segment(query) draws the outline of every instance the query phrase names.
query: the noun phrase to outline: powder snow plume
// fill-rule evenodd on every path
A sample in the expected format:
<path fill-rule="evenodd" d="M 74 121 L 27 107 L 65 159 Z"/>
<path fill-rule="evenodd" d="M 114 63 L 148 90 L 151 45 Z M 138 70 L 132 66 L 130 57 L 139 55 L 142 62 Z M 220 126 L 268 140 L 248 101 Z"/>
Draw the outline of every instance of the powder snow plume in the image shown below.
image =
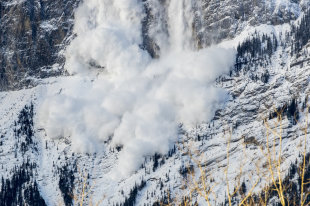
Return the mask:
<path fill-rule="evenodd" d="M 92 152 L 107 149 L 99 146 L 98 142 L 108 141 L 112 146 L 122 145 L 123 147 L 119 155 L 118 162 L 115 167 L 115 174 L 125 176 L 136 170 L 144 162 L 144 156 L 151 155 L 155 152 L 165 154 L 177 139 L 178 124 L 182 123 L 188 128 L 205 121 L 209 121 L 220 104 L 228 98 L 225 91 L 213 86 L 216 78 L 220 75 L 229 71 L 235 60 L 235 51 L 214 46 L 199 50 L 195 48 L 190 25 L 193 23 L 192 0 L 171 0 L 166 2 L 165 9 L 159 9 L 164 6 L 156 0 L 149 1 L 133 0 L 86 0 L 76 10 L 74 32 L 76 36 L 66 50 L 66 60 L 65 69 L 72 75 L 62 82 L 63 91 L 58 93 L 47 92 L 40 108 L 39 120 L 50 138 L 70 137 L 74 150 L 81 152 Z M 161 29 L 160 21 L 156 21 L 151 25 L 152 37 L 159 48 L 159 59 L 152 59 L 146 50 L 141 48 L 142 42 L 142 21 L 145 16 L 144 6 L 145 2 L 159 18 L 166 18 L 167 30 Z"/>

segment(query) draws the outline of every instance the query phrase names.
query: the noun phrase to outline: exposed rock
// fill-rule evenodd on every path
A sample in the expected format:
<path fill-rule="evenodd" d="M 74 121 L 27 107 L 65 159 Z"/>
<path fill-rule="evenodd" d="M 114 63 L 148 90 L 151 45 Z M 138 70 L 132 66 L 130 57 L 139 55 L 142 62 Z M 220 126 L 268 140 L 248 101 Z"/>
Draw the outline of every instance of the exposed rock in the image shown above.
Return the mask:
<path fill-rule="evenodd" d="M 72 31 L 73 24 L 74 8 L 76 8 L 79 0 L 74 0 L 66 1 L 56 0 L 52 1 L 40 0 L 14 1 L 5 0 L 0 2 L 0 82 L 0 90 L 13 90 L 33 84 L 33 78 L 44 78 L 60 74 L 64 63 L 64 58 L 60 52 L 66 46 Z"/>

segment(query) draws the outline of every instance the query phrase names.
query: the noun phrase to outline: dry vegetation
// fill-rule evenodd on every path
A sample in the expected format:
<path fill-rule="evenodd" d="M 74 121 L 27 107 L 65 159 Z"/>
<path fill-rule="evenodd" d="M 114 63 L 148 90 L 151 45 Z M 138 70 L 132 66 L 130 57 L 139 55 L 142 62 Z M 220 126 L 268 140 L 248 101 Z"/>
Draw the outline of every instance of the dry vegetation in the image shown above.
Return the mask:
<path fill-rule="evenodd" d="M 207 168 L 203 167 L 199 152 L 193 152 L 190 145 L 187 154 L 195 165 L 194 168 L 188 165 L 188 174 L 183 186 L 186 191 L 187 197 L 176 197 L 172 199 L 168 195 L 168 199 L 160 204 L 164 206 L 186 206 L 199 205 L 192 197 L 194 193 L 196 197 L 204 200 L 204 205 L 228 205 L 249 206 L 260 205 L 264 206 L 269 205 L 280 205 L 282 206 L 297 205 L 303 206 L 310 205 L 310 200 L 309 196 L 310 192 L 309 186 L 310 182 L 309 175 L 309 170 L 310 156 L 307 150 L 308 119 L 309 109 L 305 112 L 306 120 L 304 125 L 299 124 L 296 118 L 295 119 L 299 127 L 303 132 L 300 163 L 295 162 L 298 166 L 297 171 L 297 180 L 291 180 L 287 171 L 283 171 L 282 165 L 284 157 L 282 152 L 283 126 L 282 111 L 276 111 L 277 117 L 275 121 L 270 121 L 264 119 L 265 132 L 266 136 L 265 145 L 260 145 L 260 150 L 263 157 L 263 165 L 257 163 L 256 170 L 247 176 L 248 182 L 248 188 L 246 192 L 245 187 L 241 181 L 243 171 L 242 162 L 239 171 L 233 171 L 236 175 L 234 189 L 230 184 L 228 174 L 230 162 L 230 147 L 232 131 L 224 132 L 229 134 L 227 139 L 226 166 L 223 172 L 225 177 L 222 182 L 215 182 Z M 217 185 L 226 185 L 226 200 L 218 200 L 214 190 Z M 265 182 L 267 183 L 264 187 L 259 183 Z M 242 157 L 246 157 L 245 151 Z M 199 160 L 195 159 L 194 156 L 199 158 Z M 245 161 L 242 158 L 241 162 Z M 195 169 L 199 171 L 194 172 Z M 306 178 L 306 173 L 308 174 Z M 213 204 L 211 202 L 212 198 Z"/>

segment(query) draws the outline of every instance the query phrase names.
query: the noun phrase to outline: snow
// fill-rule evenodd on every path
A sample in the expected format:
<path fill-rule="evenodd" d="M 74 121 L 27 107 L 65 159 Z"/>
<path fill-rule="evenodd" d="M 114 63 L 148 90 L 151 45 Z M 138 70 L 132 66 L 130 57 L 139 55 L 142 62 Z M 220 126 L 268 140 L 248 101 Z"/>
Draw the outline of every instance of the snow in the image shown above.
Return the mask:
<path fill-rule="evenodd" d="M 57 20 L 55 19 L 50 19 L 52 20 L 44 21 L 40 24 L 41 29 L 45 30 L 46 31 L 50 31 L 57 30 L 58 28 L 57 24 Z"/>
<path fill-rule="evenodd" d="M 8 6 L 13 6 L 24 3 L 26 0 L 12 0 L 8 2 L 4 2 L 6 3 L 3 5 L 10 7 Z"/>
<path fill-rule="evenodd" d="M 58 187 L 59 177 L 57 169 L 68 163 L 76 161 L 80 172 L 75 173 L 76 179 L 81 179 L 86 173 L 90 174 L 91 199 L 95 203 L 103 199 L 101 205 L 112 205 L 123 201 L 135 184 L 140 184 L 142 179 L 146 181 L 146 186 L 138 193 L 137 205 L 149 204 L 158 200 L 162 197 L 162 192 L 171 189 L 172 196 L 182 196 L 189 193 L 180 188 L 185 184 L 182 175 L 178 172 L 182 166 L 195 165 L 196 179 L 200 175 L 197 166 L 188 156 L 184 155 L 187 149 L 195 150 L 194 158 L 201 161 L 201 165 L 208 171 L 207 176 L 212 177 L 218 185 L 213 188 L 217 200 L 212 196 L 210 197 L 212 205 L 218 205 L 225 198 L 227 183 L 225 177 L 225 171 L 227 164 L 227 143 L 229 136 L 229 131 L 233 127 L 229 152 L 229 159 L 228 182 L 232 190 L 236 183 L 236 178 L 241 167 L 241 181 L 245 180 L 248 189 L 258 177 L 256 171 L 257 165 L 260 169 L 264 163 L 264 156 L 260 148 L 266 146 L 266 129 L 262 122 L 274 108 L 288 102 L 292 97 L 297 96 L 302 100 L 309 94 L 309 83 L 310 67 L 307 63 L 302 67 L 297 66 L 291 67 L 292 62 L 304 60 L 305 55 L 297 59 L 289 55 L 289 50 L 280 46 L 272 57 L 268 70 L 272 77 L 266 85 L 260 82 L 253 82 L 246 73 L 236 77 L 226 77 L 232 80 L 225 82 L 220 82 L 216 85 L 231 93 L 242 91 L 235 99 L 229 98 L 222 107 L 220 119 L 199 124 L 195 127 L 186 130 L 184 134 L 179 134 L 175 142 L 177 146 L 177 152 L 171 157 L 165 157 L 165 163 L 153 171 L 152 155 L 146 155 L 144 164 L 144 168 L 137 169 L 132 175 L 115 180 L 111 175 L 120 155 L 109 142 L 99 142 L 97 146 L 102 149 L 90 154 L 78 153 L 72 155 L 74 151 L 71 138 L 67 136 L 57 139 L 51 139 L 46 133 L 45 129 L 39 123 L 39 116 L 35 115 L 35 132 L 34 139 L 38 146 L 38 151 L 29 151 L 23 156 L 19 152 L 15 159 L 13 126 L 21 110 L 32 102 L 35 106 L 35 111 L 38 115 L 38 108 L 47 94 L 58 95 L 65 93 L 70 89 L 68 85 L 73 84 L 76 77 L 68 76 L 44 79 L 35 88 L 0 93 L 0 130 L 4 138 L 0 140 L 4 143 L 0 148 L 0 176 L 11 177 L 11 169 L 16 165 L 21 165 L 23 160 L 27 158 L 38 164 L 36 177 L 41 193 L 48 205 L 57 205 L 62 203 L 62 194 Z M 295 162 L 302 150 L 300 146 L 304 138 L 300 125 L 292 126 L 285 117 L 283 123 L 283 143 L 282 150 L 285 158 L 282 165 L 283 175 L 286 172 L 291 162 Z M 236 38 L 222 42 L 219 46 L 227 48 L 235 47 L 255 32 L 267 34 L 274 34 L 280 39 L 280 35 L 290 30 L 289 24 L 277 25 L 279 26 L 263 25 L 253 27 L 247 26 Z M 97 75 L 91 75 L 82 81 L 86 84 L 97 80 Z M 41 27 L 48 30 L 53 29 L 52 22 L 43 22 Z M 250 138 L 254 137 L 259 145 L 244 142 L 244 138 Z M 255 190 L 256 193 L 268 182 L 263 179 Z M 287 5 L 288 1 L 276 1 L 276 6 Z M 302 114 L 300 120 L 301 125 L 305 124 L 306 117 Z M 259 66 L 255 73 L 260 74 L 265 70 Z M 80 193 L 82 188 L 76 187 L 74 193 Z M 205 206 L 205 201 L 200 197 L 200 204 Z M 203 136 L 204 140 L 198 141 L 198 135 Z M 272 125 L 275 123 L 275 119 L 267 122 Z M 160 178 L 163 183 L 163 187 L 160 191 Z M 234 128 L 236 122 L 240 122 L 238 127 Z"/>

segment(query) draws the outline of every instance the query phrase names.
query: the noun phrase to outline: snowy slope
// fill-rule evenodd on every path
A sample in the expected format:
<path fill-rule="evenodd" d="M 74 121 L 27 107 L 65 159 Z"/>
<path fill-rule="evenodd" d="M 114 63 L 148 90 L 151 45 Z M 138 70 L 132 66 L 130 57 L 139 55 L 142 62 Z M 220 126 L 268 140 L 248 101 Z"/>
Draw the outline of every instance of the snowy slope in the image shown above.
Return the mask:
<path fill-rule="evenodd" d="M 80 77 L 72 76 L 57 77 L 40 80 L 39 85 L 31 89 L 0 93 L 0 121 L 1 135 L 0 158 L 0 175 L 6 179 L 12 178 L 14 166 L 19 166 L 28 159 L 36 164 L 34 176 L 39 186 L 40 193 L 47 205 L 65 205 L 64 196 L 74 194 L 81 194 L 84 176 L 88 176 L 87 196 L 85 200 L 85 205 L 90 205 L 90 201 L 102 205 L 114 205 L 124 203 L 130 195 L 135 201 L 135 205 L 150 205 L 166 197 L 169 190 L 169 195 L 178 199 L 189 195 L 189 189 L 183 189 L 186 181 L 186 170 L 192 164 L 197 178 L 200 174 L 198 166 L 185 152 L 190 149 L 194 153 L 193 158 L 199 160 L 203 168 L 207 170 L 208 181 L 219 183 L 214 188 L 214 195 L 209 196 L 213 206 L 225 202 L 227 181 L 225 175 L 225 171 L 227 164 L 227 141 L 230 136 L 228 131 L 232 130 L 229 152 L 229 163 L 228 178 L 231 189 L 235 186 L 238 173 L 242 167 L 240 179 L 249 189 L 259 177 L 256 172 L 257 167 L 262 168 L 265 163 L 263 154 L 266 150 L 266 129 L 263 122 L 275 108 L 288 104 L 295 98 L 301 110 L 309 91 L 309 81 L 310 69 L 308 45 L 304 45 L 301 55 L 291 55 L 291 45 L 294 36 L 287 35 L 291 30 L 291 25 L 298 24 L 298 19 L 290 24 L 284 23 L 276 26 L 269 24 L 261 24 L 257 26 L 247 25 L 241 28 L 239 33 L 233 39 L 226 39 L 220 43 L 220 47 L 235 48 L 247 39 L 255 37 L 255 33 L 264 34 L 270 36 L 275 35 L 279 45 L 270 58 L 261 64 L 249 62 L 239 71 L 232 70 L 231 75 L 222 75 L 213 85 L 229 93 L 229 97 L 215 114 L 213 120 L 202 123 L 192 128 L 181 128 L 174 144 L 166 155 L 145 155 L 145 160 L 140 168 L 127 177 L 115 178 L 114 173 L 122 149 L 116 147 L 109 140 L 101 141 L 95 141 L 97 149 L 95 153 L 85 152 L 76 152 L 76 148 L 70 135 L 54 139 L 48 136 L 46 130 L 40 123 L 40 107 L 47 95 L 60 95 L 70 90 L 70 86 L 80 82 Z M 302 150 L 300 145 L 303 140 L 303 133 L 299 125 L 292 124 L 285 116 L 283 122 L 283 140 L 282 151 L 284 155 L 282 167 L 284 175 L 291 164 L 295 162 Z M 20 145 L 27 140 L 26 135 L 16 135 L 16 131 L 23 125 L 18 122 L 22 109 L 34 104 L 34 120 L 32 140 L 23 152 Z M 271 6 L 275 11 L 282 10 L 300 16 L 301 9 L 298 4 L 293 4 L 289 1 L 272 1 Z M 72 172 L 74 177 L 73 183 L 74 189 L 69 187 L 68 191 L 60 189 L 61 181 L 70 184 L 69 175 L 63 172 L 65 168 Z M 93 85 L 102 74 L 96 72 L 83 80 L 85 85 Z M 256 74 L 259 78 L 268 71 L 270 76 L 267 82 L 252 79 Z M 198 194 L 193 194 L 194 201 L 198 201 L 200 205 L 208 205 Z M 258 193 L 267 181 L 261 180 L 254 191 Z M 299 123 L 305 124 L 306 118 L 301 111 Z M 54 29 L 47 23 L 40 26 L 49 29 Z M 273 125 L 277 118 L 271 118 L 268 122 Z M 137 187 L 136 194 L 131 191 Z M 309 3 L 303 0 L 303 4 Z"/>

